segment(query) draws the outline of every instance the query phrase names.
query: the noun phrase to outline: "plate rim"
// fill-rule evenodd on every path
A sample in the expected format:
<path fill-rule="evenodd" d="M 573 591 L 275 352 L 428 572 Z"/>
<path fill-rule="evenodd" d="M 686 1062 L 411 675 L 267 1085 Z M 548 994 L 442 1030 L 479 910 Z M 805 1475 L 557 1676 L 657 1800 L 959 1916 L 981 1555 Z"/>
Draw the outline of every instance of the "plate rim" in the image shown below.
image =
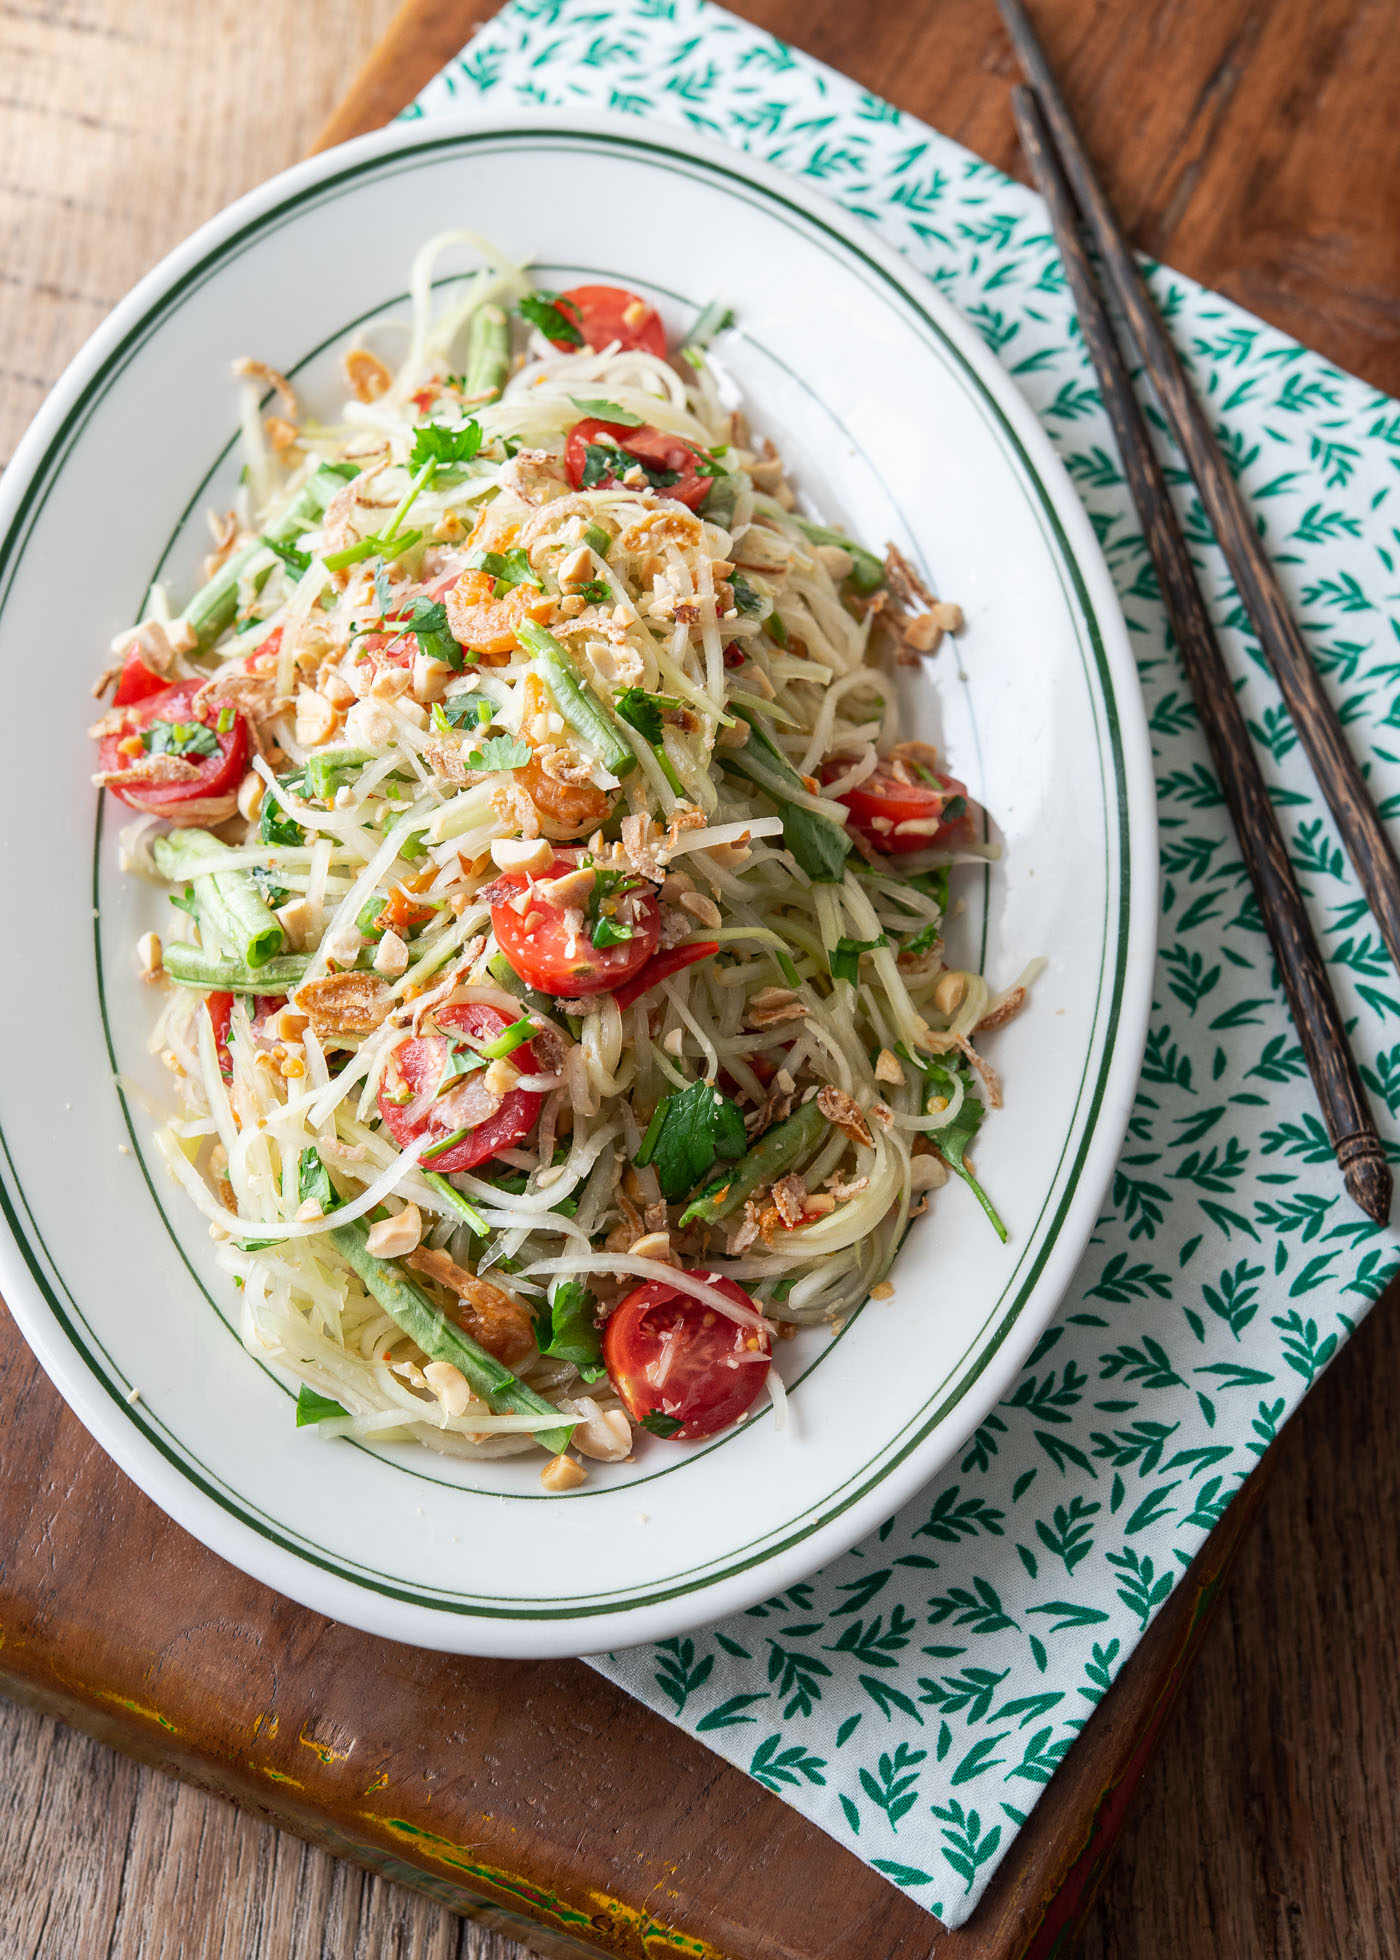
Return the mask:
<path fill-rule="evenodd" d="M 492 115 L 473 109 L 394 124 L 294 165 L 219 211 L 166 255 L 107 316 L 65 369 L 18 446 L 0 492 L 0 572 L 34 493 L 62 475 L 64 434 L 105 366 L 210 255 L 306 196 L 389 156 L 449 148 L 467 137 L 555 134 L 699 163 L 748 184 L 768 204 L 796 210 L 872 265 L 945 340 L 997 414 L 1059 533 L 1054 549 L 1098 655 L 1096 711 L 1115 724 L 1120 756 L 1117 782 L 1107 773 L 1110 825 L 1116 788 L 1121 925 L 1107 943 L 1106 969 L 1117 965 L 1117 1036 L 1105 1039 L 1097 1114 L 1084 1129 L 1080 1176 L 1063 1194 L 1061 1222 L 1046 1240 L 1025 1305 L 952 1367 L 954 1405 L 974 1423 L 1000 1398 L 1059 1305 L 1085 1246 L 1127 1123 L 1146 1034 L 1156 936 L 1156 813 L 1145 712 L 1123 615 L 1104 559 L 1071 481 L 1028 402 L 944 296 L 865 225 L 824 195 L 738 148 L 680 129 L 613 115 L 521 110 Z M 24 1190 L 10 1163 L 1 1185 L 0 1275 L 21 1331 L 68 1405 L 114 1460 L 163 1510 L 214 1552 L 305 1605 L 383 1636 L 462 1651 L 532 1657 L 574 1655 L 661 1638 L 744 1607 L 830 1561 L 947 1467 L 956 1445 L 930 1447 L 928 1431 L 944 1424 L 952 1408 L 921 1417 L 921 1434 L 873 1473 L 869 1461 L 846 1481 L 850 1495 L 826 1494 L 820 1523 L 803 1528 L 800 1513 L 774 1529 L 780 1543 L 750 1557 L 731 1552 L 718 1575 L 668 1587 L 640 1602 L 617 1600 L 533 1612 L 526 1606 L 409 1602 L 327 1566 L 308 1551 L 286 1547 L 233 1510 L 135 1420 L 125 1420 L 91 1379 L 93 1364 L 57 1309 L 6 1187 Z"/>

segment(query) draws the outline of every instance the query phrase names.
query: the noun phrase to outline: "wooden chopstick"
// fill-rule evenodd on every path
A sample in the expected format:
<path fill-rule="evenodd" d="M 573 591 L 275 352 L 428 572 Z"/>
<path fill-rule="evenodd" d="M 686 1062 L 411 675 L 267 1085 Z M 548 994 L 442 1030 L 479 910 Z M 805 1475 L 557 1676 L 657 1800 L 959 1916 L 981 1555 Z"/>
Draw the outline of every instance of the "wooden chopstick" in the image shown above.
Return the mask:
<path fill-rule="evenodd" d="M 1393 1180 L 1346 1039 L 1344 1025 L 1252 744 L 1128 370 L 1116 342 L 1079 227 L 1078 211 L 1035 92 L 1018 86 L 1011 97 L 1022 148 L 1047 207 L 1084 335 L 1159 581 L 1162 596 L 1310 1069 L 1329 1137 L 1350 1196 L 1379 1224 L 1389 1220 Z"/>
<path fill-rule="evenodd" d="M 1021 0 L 998 0 L 999 10 L 1024 71 L 1035 90 L 1064 171 L 1101 262 L 1108 290 L 1122 313 L 1172 433 L 1184 455 L 1239 593 L 1274 673 L 1298 735 L 1393 962 L 1400 971 L 1400 861 L 1279 586 L 1265 546 L 1151 298 L 1124 233 L 1094 171 Z"/>

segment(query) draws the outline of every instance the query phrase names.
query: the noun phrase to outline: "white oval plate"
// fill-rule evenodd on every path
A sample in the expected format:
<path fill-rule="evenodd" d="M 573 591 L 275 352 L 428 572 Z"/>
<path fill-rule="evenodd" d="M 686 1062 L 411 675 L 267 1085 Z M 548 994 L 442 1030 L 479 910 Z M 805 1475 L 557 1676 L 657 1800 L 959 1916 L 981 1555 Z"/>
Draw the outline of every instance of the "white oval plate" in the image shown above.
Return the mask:
<path fill-rule="evenodd" d="M 831 204 L 738 153 L 626 122 L 513 117 L 401 125 L 294 168 L 215 218 L 143 281 L 73 362 L 26 438 L 0 492 L 0 651 L 9 723 L 0 916 L 28 927 L 0 969 L 0 1194 L 11 1236 L 0 1245 L 3 1289 L 29 1341 L 76 1414 L 143 1490 L 210 1548 L 305 1605 L 375 1633 L 442 1649 L 520 1656 L 585 1653 L 660 1638 L 783 1589 L 870 1530 L 932 1476 L 1008 1386 L 1066 1286 L 1089 1236 L 1135 1090 L 1152 975 L 1156 850 L 1148 739 L 1127 637 L 1105 566 L 1069 481 L 1013 385 L 933 290 Z M 989 1044 L 1007 1099 L 977 1144 L 978 1169 L 1011 1228 L 1003 1248 L 963 1186 L 944 1189 L 896 1262 L 894 1300 L 866 1305 L 835 1342 L 815 1331 L 781 1348 L 793 1424 L 779 1434 L 769 1407 L 704 1448 L 646 1442 L 633 1465 L 594 1468 L 579 1494 L 546 1499 L 533 1457 L 477 1465 L 401 1447 L 372 1450 L 295 1430 L 289 1386 L 240 1348 L 232 1283 L 213 1267 L 205 1228 L 147 1152 L 147 1122 L 116 1093 L 113 1068 L 159 1085 L 145 1048 L 152 1004 L 134 978 L 133 944 L 155 901 L 116 871 L 115 816 L 91 792 L 90 688 L 109 638 L 134 620 L 158 570 L 187 591 L 204 545 L 202 515 L 233 483 L 231 358 L 249 352 L 286 371 L 323 411 L 338 401 L 334 352 L 355 324 L 382 312 L 401 318 L 410 255 L 432 232 L 466 224 L 537 264 L 542 285 L 617 280 L 652 297 L 675 337 L 709 298 L 722 294 L 740 322 L 725 351 L 758 428 L 776 437 L 805 496 L 877 547 L 892 538 L 967 615 L 967 631 L 909 684 L 910 727 L 936 734 L 993 818 L 1006 858 L 990 875 L 964 874 L 966 951 L 1004 984 L 1036 953 L 1050 961 L 1028 1011 Z"/>

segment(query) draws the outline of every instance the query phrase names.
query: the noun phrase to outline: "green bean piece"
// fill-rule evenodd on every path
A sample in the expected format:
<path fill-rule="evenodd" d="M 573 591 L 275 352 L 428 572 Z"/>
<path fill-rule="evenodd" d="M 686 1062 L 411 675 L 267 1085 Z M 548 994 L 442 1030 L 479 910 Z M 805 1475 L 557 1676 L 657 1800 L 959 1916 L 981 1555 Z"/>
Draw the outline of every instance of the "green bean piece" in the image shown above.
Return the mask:
<path fill-rule="evenodd" d="M 868 595 L 887 584 L 883 564 L 874 554 L 839 530 L 799 519 L 795 520 L 805 537 L 814 544 L 833 546 L 847 551 L 853 559 L 852 571 L 848 574 L 850 584 L 859 594 Z"/>
<path fill-rule="evenodd" d="M 205 831 L 185 827 L 158 838 L 152 850 L 157 866 L 173 883 L 194 878 L 196 899 L 203 917 L 221 941 L 249 968 L 262 968 L 286 947 L 284 928 L 266 904 L 249 870 L 220 871 L 220 861 L 232 854 L 228 847 Z"/>
<path fill-rule="evenodd" d="M 245 566 L 265 547 L 261 537 L 231 556 L 193 597 L 183 613 L 184 621 L 196 635 L 200 650 L 207 650 L 236 616 L 239 584 Z M 321 463 L 283 516 L 265 535 L 275 543 L 289 543 L 319 520 L 335 494 L 358 472 L 357 466 Z M 272 571 L 271 565 L 254 580 L 258 590 Z"/>
<path fill-rule="evenodd" d="M 342 750 L 326 751 L 309 757 L 306 766 L 307 787 L 311 795 L 329 804 L 333 801 L 337 789 L 375 759 L 374 752 L 352 748 Z"/>
<path fill-rule="evenodd" d="M 464 397 L 470 406 L 480 406 L 495 401 L 501 394 L 509 369 L 509 332 L 506 311 L 498 305 L 482 305 L 472 316 L 468 328 L 466 365 L 463 380 Z"/>
<path fill-rule="evenodd" d="M 292 991 L 304 977 L 309 965 L 309 956 L 295 954 L 273 957 L 257 968 L 230 957 L 214 957 L 187 942 L 174 941 L 163 948 L 163 966 L 168 977 L 179 984 L 206 990 L 270 995 Z"/>
<path fill-rule="evenodd" d="M 637 759 L 630 747 L 623 741 L 575 665 L 570 653 L 544 627 L 526 618 L 516 629 L 517 640 L 533 655 L 535 668 L 548 686 L 563 719 L 578 734 L 597 748 L 605 767 L 620 778 L 637 767 Z"/>
<path fill-rule="evenodd" d="M 815 1099 L 800 1106 L 788 1119 L 770 1128 L 738 1162 L 715 1177 L 689 1205 L 681 1217 L 682 1226 L 695 1222 L 712 1222 L 730 1216 L 758 1191 L 771 1185 L 816 1143 L 827 1122 Z"/>
<path fill-rule="evenodd" d="M 367 1229 L 356 1221 L 330 1228 L 329 1238 L 387 1314 L 429 1357 L 454 1365 L 472 1386 L 498 1413 L 503 1409 L 536 1414 L 549 1419 L 549 1425 L 534 1432 L 535 1440 L 554 1455 L 567 1448 L 574 1426 L 555 1407 L 515 1377 L 508 1369 L 451 1322 L 416 1285 L 406 1279 L 394 1264 L 378 1259 L 367 1250 Z"/>

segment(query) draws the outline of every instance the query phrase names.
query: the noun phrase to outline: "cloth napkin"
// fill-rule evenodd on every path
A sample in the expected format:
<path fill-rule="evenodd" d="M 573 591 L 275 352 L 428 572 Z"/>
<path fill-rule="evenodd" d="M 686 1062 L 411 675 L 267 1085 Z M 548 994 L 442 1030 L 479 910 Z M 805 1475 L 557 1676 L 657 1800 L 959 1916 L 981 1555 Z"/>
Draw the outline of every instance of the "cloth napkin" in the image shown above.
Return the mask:
<path fill-rule="evenodd" d="M 609 109 L 704 131 L 816 184 L 907 256 L 978 330 L 1042 419 L 1092 515 L 1131 629 L 1152 728 L 1161 826 L 1161 926 L 1151 1031 L 1130 1130 L 1092 1241 L 1060 1311 L 1010 1395 L 988 1415 L 942 1477 L 869 1539 L 812 1579 L 717 1626 L 592 1663 L 804 1813 L 952 1927 L 965 1920 L 1076 1736 L 1263 1451 L 1397 1268 L 1397 1234 L 1367 1222 L 1345 1196 L 1176 653 L 1040 200 L 952 141 L 704 0 L 513 0 L 421 95 L 410 117 L 471 104 Z M 1151 284 L 1265 534 L 1295 613 L 1386 816 L 1400 815 L 1400 406 L 1179 273 L 1153 267 Z M 1400 1105 L 1400 987 L 1178 456 L 1165 447 L 1182 515 L 1375 1108 L 1393 1155 Z"/>

